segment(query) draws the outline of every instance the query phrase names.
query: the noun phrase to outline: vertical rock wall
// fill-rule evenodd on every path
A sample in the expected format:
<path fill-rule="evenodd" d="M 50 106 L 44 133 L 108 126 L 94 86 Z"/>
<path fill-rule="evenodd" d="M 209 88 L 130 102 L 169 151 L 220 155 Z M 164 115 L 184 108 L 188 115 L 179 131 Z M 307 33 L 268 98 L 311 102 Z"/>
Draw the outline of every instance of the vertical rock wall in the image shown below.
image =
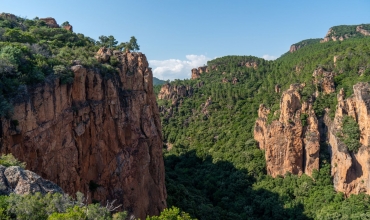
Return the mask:
<path fill-rule="evenodd" d="M 99 74 L 97 70 L 90 70 L 78 65 L 72 67 L 74 74 L 74 83 L 70 85 L 61 85 L 59 78 L 29 90 L 24 99 L 15 104 L 13 117 L 9 120 L 1 119 L 1 152 L 14 154 L 18 159 L 27 163 L 27 168 L 56 183 L 66 192 L 73 195 L 78 191 L 88 195 L 90 201 L 97 200 L 104 204 L 108 200 L 118 199 L 116 204 L 123 204 L 124 209 L 143 219 L 148 215 L 158 214 L 166 205 L 166 196 L 164 166 L 162 155 L 162 139 L 160 119 L 152 84 L 152 73 L 145 56 L 140 53 L 121 53 L 116 55 L 120 63 L 119 73 L 109 74 Z"/>
<path fill-rule="evenodd" d="M 328 126 L 328 141 L 330 145 L 331 155 L 331 166 L 332 168 L 331 173 L 333 177 L 333 183 L 336 190 L 343 192 L 347 195 L 352 194 L 356 194 L 362 192 L 370 193 L 370 151 L 369 147 L 370 129 L 370 87 L 368 83 L 359 83 L 353 86 L 354 94 L 346 99 L 344 97 L 344 92 L 342 89 L 338 95 L 338 103 L 334 120 L 332 120 L 328 117 L 325 118 L 325 121 Z M 352 152 L 348 151 L 348 147 L 344 144 L 338 136 L 339 131 L 342 129 L 342 120 L 345 115 L 351 116 L 358 124 L 360 132 L 360 140 L 361 146 L 357 152 Z"/>
<path fill-rule="evenodd" d="M 259 143 L 259 147 L 265 150 L 266 165 L 268 174 L 274 177 L 279 175 L 283 175 L 287 172 L 300 175 L 304 173 L 311 175 L 313 170 L 319 168 L 319 141 L 318 122 L 310 103 L 301 103 L 301 97 L 299 93 L 300 85 L 291 85 L 289 90 L 283 92 L 280 104 L 280 112 L 270 113 L 273 114 L 280 114 L 280 118 L 268 124 L 268 116 L 270 112 L 265 106 L 261 105 L 258 112 L 259 117 L 256 122 L 254 130 L 254 138 Z"/>

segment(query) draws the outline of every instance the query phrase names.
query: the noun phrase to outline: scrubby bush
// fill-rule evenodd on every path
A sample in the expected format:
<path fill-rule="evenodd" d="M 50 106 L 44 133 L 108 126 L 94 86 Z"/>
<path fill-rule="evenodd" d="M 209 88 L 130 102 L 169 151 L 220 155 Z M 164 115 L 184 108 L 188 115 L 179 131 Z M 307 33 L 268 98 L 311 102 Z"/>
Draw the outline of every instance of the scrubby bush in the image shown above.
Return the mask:
<path fill-rule="evenodd" d="M 340 138 L 343 143 L 347 146 L 348 150 L 356 153 L 361 146 L 360 139 L 360 131 L 359 126 L 355 120 L 351 117 L 347 115 L 343 117 L 342 122 L 342 130 L 340 134 Z"/>
<path fill-rule="evenodd" d="M 5 154 L 0 156 L 0 164 L 6 167 L 13 166 L 21 166 L 19 167 L 24 168 L 26 167 L 26 163 L 24 162 L 22 162 L 18 160 L 11 154 Z"/>

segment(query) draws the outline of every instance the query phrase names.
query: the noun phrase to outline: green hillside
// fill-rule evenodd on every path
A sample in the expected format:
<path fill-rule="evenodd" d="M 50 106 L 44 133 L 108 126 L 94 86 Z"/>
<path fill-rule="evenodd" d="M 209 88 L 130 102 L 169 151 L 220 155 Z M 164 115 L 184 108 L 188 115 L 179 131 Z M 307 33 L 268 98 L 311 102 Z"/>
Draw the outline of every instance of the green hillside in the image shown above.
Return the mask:
<path fill-rule="evenodd" d="M 153 77 L 153 84 L 154 86 L 158 85 L 162 85 L 168 81 L 157 79 L 159 78 Z"/>
<path fill-rule="evenodd" d="M 182 102 L 172 106 L 174 112 L 163 111 L 161 115 L 165 142 L 171 149 L 165 152 L 166 176 L 169 205 L 174 205 L 200 219 L 330 219 L 362 217 L 370 217 L 370 197 L 366 195 L 354 195 L 347 199 L 340 193 L 335 193 L 330 175 L 330 159 L 323 142 L 320 157 L 320 171 L 314 173 L 313 178 L 303 175 L 299 177 L 290 174 L 284 178 L 272 178 L 266 175 L 265 161 L 263 151 L 259 150 L 253 138 L 253 129 L 259 106 L 262 102 L 273 110 L 278 109 L 281 93 L 274 93 L 275 85 L 280 84 L 282 92 L 294 83 L 307 83 L 302 92 L 303 99 L 307 99 L 316 90 L 313 84 L 313 71 L 319 67 L 339 73 L 335 78 L 336 89 L 344 88 L 347 96 L 351 93 L 353 85 L 357 82 L 370 81 L 370 37 L 362 37 L 333 42 L 321 43 L 317 40 L 312 41 L 294 53 L 287 53 L 275 61 L 267 61 L 253 56 L 226 56 L 208 62 L 208 67 L 215 67 L 208 73 L 201 74 L 200 79 L 176 81 L 172 83 L 193 86 L 194 94 L 190 97 L 185 97 Z M 335 108 L 336 93 L 321 96 L 313 105 L 319 117 L 324 108 Z M 158 100 L 160 106 L 171 107 L 171 100 Z M 246 68 L 244 62 L 257 62 L 258 68 Z M 204 114 L 204 104 L 210 99 L 212 100 Z M 194 85 L 204 81 L 204 86 L 199 88 Z M 239 80 L 235 85 L 230 82 L 235 77 Z M 334 55 L 338 59 L 334 66 Z M 227 79 L 229 83 L 222 83 L 223 79 Z"/>

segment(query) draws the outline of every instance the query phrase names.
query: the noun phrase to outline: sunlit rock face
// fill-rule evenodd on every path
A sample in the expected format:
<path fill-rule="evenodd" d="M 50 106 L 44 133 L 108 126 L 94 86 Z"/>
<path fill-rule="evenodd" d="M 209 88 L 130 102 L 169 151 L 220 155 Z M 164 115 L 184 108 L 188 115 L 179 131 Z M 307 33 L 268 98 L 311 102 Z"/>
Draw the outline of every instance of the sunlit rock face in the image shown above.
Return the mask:
<path fill-rule="evenodd" d="M 100 74 L 98 69 L 92 70 L 79 65 L 73 66 L 74 78 L 73 84 L 63 86 L 59 79 L 50 80 L 39 86 L 28 88 L 22 100 L 18 100 L 14 107 L 14 114 L 11 119 L 1 119 L 2 124 L 1 137 L 1 153 L 12 153 L 18 159 L 27 163 L 27 168 L 35 172 L 41 176 L 58 184 L 66 193 L 73 195 L 78 191 L 87 195 L 90 201 L 97 200 L 105 204 L 107 200 L 111 201 L 117 199 L 116 204 L 123 204 L 123 208 L 143 220 L 148 215 L 156 215 L 166 207 L 166 195 L 163 157 L 162 156 L 162 142 L 161 125 L 155 95 L 153 91 L 152 73 L 144 54 L 138 53 L 116 53 L 111 54 L 120 62 L 118 73 L 109 75 Z"/>

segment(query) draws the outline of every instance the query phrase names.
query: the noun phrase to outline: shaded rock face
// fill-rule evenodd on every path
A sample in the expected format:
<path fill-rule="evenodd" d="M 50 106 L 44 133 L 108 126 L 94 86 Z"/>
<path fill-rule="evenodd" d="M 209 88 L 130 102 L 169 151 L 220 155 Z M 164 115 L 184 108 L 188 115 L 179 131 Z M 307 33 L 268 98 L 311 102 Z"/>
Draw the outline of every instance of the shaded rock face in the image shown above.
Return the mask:
<path fill-rule="evenodd" d="M 200 74 L 198 70 L 199 69 L 193 68 L 191 71 L 191 79 L 195 79 L 200 78 Z"/>
<path fill-rule="evenodd" d="M 116 56 L 120 63 L 117 74 L 104 77 L 95 71 L 87 69 L 80 65 L 73 66 L 74 80 L 73 85 L 61 85 L 60 80 L 56 79 L 49 83 L 28 89 L 28 93 L 23 100 L 14 105 L 14 114 L 11 120 L 1 119 L 1 153 L 11 153 L 18 159 L 27 163 L 27 168 L 56 183 L 68 194 L 74 195 L 78 190 L 89 196 L 90 200 L 98 200 L 103 203 L 116 199 L 118 203 L 123 204 L 124 209 L 143 219 L 148 215 L 156 215 L 166 207 L 166 192 L 164 178 L 164 167 L 162 153 L 162 139 L 160 119 L 155 97 L 153 90 L 152 73 L 145 56 L 140 53 L 117 53 Z M 18 125 L 14 126 L 15 119 Z"/>
<path fill-rule="evenodd" d="M 328 132 L 327 137 L 330 147 L 332 157 L 331 160 L 331 174 L 333 177 L 334 188 L 338 191 L 344 192 L 346 195 L 355 194 L 362 192 L 370 193 L 370 151 L 369 147 L 370 137 L 370 87 L 368 83 L 359 83 L 353 86 L 354 94 L 345 100 L 343 88 L 338 95 L 338 103 L 334 120 L 331 120 L 327 115 L 325 118 L 325 122 L 328 127 Z M 337 136 L 338 131 L 342 128 L 342 120 L 344 115 L 349 115 L 357 121 L 360 131 L 360 140 L 361 146 L 357 153 L 349 152 L 347 147 Z"/>
<path fill-rule="evenodd" d="M 200 75 L 201 74 L 207 72 L 207 66 L 202 66 L 204 67 L 198 67 L 198 71 Z"/>
<path fill-rule="evenodd" d="M 292 53 L 296 51 L 302 47 L 300 45 L 296 45 L 294 44 L 292 45 L 291 46 L 289 52 Z"/>
<path fill-rule="evenodd" d="M 267 121 L 270 110 L 263 105 L 260 106 L 258 113 L 258 118 L 256 121 L 254 131 L 254 139 L 259 143 L 259 148 L 265 150 L 265 156 L 267 169 L 267 173 L 272 176 L 284 175 L 288 172 L 300 175 L 304 173 L 311 176 L 314 169 L 319 169 L 319 141 L 318 122 L 312 107 L 312 103 L 305 103 L 301 104 L 301 97 L 298 90 L 303 87 L 299 84 L 291 86 L 289 90 L 283 92 L 280 104 L 280 111 L 273 114 L 280 114 L 279 120 L 273 121 L 269 125 Z M 304 118 L 303 122 L 301 118 Z"/>
<path fill-rule="evenodd" d="M 46 25 L 51 28 L 59 28 L 59 26 L 54 18 L 50 17 L 46 17 L 48 18 L 40 18 L 40 20 L 45 21 Z"/>
<path fill-rule="evenodd" d="M 28 170 L 24 170 L 17 166 L 5 167 L 0 164 L 0 195 L 8 195 L 12 193 L 24 195 L 39 192 L 43 194 L 50 193 L 59 193 L 63 194 L 63 190 L 59 186 L 55 184 L 50 181 L 44 179 L 35 173 Z"/>
<path fill-rule="evenodd" d="M 319 87 L 320 87 L 324 94 L 329 94 L 335 92 L 335 86 L 334 79 L 335 73 L 333 72 L 326 71 L 322 68 L 318 68 L 313 72 L 314 82 L 318 88 Z"/>

